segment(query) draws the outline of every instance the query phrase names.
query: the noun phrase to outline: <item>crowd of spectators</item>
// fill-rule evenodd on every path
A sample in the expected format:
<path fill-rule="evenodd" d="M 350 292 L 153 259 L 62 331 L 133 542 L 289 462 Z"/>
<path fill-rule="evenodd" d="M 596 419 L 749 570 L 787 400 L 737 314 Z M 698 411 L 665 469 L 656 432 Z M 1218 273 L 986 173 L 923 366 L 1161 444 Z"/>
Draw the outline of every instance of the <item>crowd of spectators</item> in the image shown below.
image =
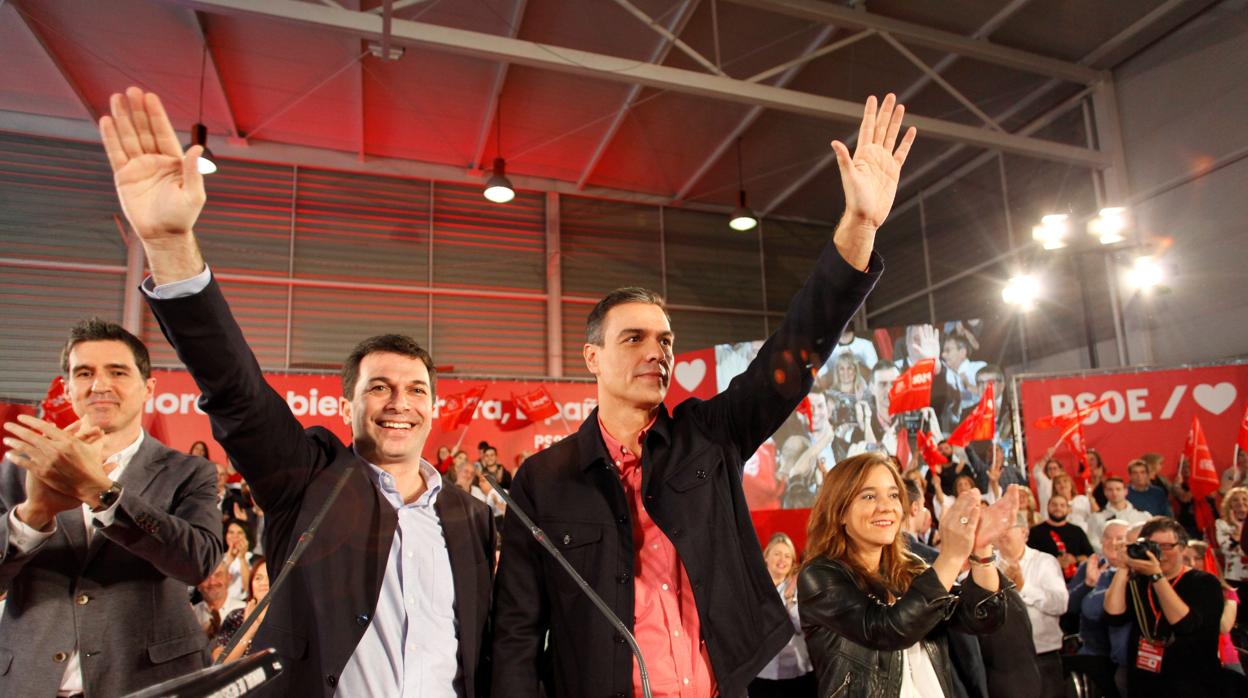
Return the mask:
<path fill-rule="evenodd" d="M 1196 526 L 1185 462 L 1174 481 L 1163 476 L 1164 458 L 1153 452 L 1109 468 L 1094 451 L 1076 478 L 1047 452 L 1035 463 L 1023 488 L 1001 486 L 1003 459 L 995 452 L 987 465 L 972 452 L 943 443 L 938 447 L 950 461 L 942 469 L 930 468 L 916 458 L 906 465 L 890 455 L 883 459 L 902 481 L 904 509 L 897 539 L 915 556 L 932 566 L 942 556 L 944 535 L 964 496 L 977 496 L 985 512 L 1003 497 L 1017 496 L 1018 506 L 1012 525 L 995 539 L 995 564 L 1006 583 L 1007 603 L 1024 609 L 1026 618 L 1007 621 L 1026 625 L 1029 642 L 1009 641 L 990 632 L 977 638 L 941 631 L 953 669 L 947 677 L 933 654 L 944 695 L 984 698 L 997 695 L 1051 697 L 1084 696 L 1248 696 L 1244 668 L 1248 631 L 1239 595 L 1248 580 L 1248 554 L 1243 528 L 1248 517 L 1248 458 L 1240 458 L 1221 475 L 1222 486 L 1207 502 L 1218 517 L 1205 531 Z M 808 641 L 841 624 L 819 609 L 799 611 Z M 872 604 L 888 595 L 900 606 L 906 590 L 889 588 L 882 562 L 878 578 L 864 573 L 859 581 L 869 589 L 881 585 L 870 597 Z M 910 651 L 845 629 L 840 640 L 848 647 Z M 828 576 L 826 554 L 797 564 L 819 567 L 810 574 Z M 1004 643 L 1013 648 L 1015 664 L 992 664 Z M 873 504 L 873 523 L 887 524 L 892 510 Z M 1023 679 L 1004 684 L 1002 672 L 1008 671 Z M 812 512 L 811 536 L 817 532 L 818 507 Z M 1034 655 L 1033 662 L 1017 663 L 1019 654 Z M 970 566 L 964 566 L 958 583 L 964 585 Z M 828 665 L 831 672 L 845 670 L 839 661 Z M 817 695 L 813 690 L 794 691 L 785 695 Z M 899 611 L 892 620 L 900 624 L 907 617 Z M 791 656 L 809 656 L 804 645 Z M 852 457 L 832 469 L 858 462 Z M 773 573 L 780 594 L 784 583 Z M 1004 694 L 991 687 L 1010 686 Z M 879 609 L 882 619 L 894 611 Z"/>

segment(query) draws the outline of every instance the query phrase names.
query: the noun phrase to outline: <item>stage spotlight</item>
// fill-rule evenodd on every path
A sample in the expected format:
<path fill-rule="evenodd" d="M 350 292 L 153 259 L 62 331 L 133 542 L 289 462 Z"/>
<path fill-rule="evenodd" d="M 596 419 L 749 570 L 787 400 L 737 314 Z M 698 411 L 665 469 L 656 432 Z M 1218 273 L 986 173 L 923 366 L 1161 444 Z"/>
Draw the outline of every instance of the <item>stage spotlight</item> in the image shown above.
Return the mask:
<path fill-rule="evenodd" d="M 1160 285 L 1164 280 L 1164 271 L 1156 258 L 1150 255 L 1137 257 L 1132 266 L 1125 274 L 1125 279 L 1129 287 L 1135 290 L 1146 292 Z"/>
<path fill-rule="evenodd" d="M 1032 310 L 1040 293 L 1040 286 L 1039 281 L 1033 274 L 1019 274 L 1010 278 L 1002 292 L 1002 298 L 1006 304 L 1017 306 L 1024 311 Z"/>
<path fill-rule="evenodd" d="M 1087 226 L 1088 234 L 1099 239 L 1101 244 L 1108 245 L 1120 242 L 1124 239 L 1124 232 L 1127 226 L 1127 210 L 1122 207 L 1108 207 L 1100 210 L 1099 214 L 1091 219 Z"/>
<path fill-rule="evenodd" d="M 1045 250 L 1059 249 L 1066 246 L 1066 240 L 1069 230 L 1068 216 L 1064 214 L 1050 214 L 1042 217 L 1040 225 L 1033 227 L 1033 239 L 1041 243 Z"/>

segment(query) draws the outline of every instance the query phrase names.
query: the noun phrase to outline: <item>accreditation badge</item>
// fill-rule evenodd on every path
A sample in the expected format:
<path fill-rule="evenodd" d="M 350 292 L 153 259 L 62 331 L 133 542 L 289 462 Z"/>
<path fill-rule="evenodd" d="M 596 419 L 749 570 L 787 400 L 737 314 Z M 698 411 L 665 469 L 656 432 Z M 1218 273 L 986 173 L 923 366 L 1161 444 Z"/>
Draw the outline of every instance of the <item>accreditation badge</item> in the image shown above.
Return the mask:
<path fill-rule="evenodd" d="M 1154 673 L 1160 673 L 1165 647 L 1163 643 L 1140 638 L 1137 652 L 1136 667 L 1142 670 Z"/>

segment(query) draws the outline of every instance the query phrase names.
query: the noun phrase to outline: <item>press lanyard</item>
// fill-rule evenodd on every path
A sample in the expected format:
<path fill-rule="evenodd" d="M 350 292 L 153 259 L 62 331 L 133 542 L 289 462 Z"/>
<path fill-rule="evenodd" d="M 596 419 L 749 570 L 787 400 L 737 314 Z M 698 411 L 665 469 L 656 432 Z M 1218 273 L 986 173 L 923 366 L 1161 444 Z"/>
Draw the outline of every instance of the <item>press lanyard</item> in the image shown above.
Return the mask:
<path fill-rule="evenodd" d="M 1155 619 L 1152 636 L 1156 637 L 1159 629 L 1161 620 L 1163 616 L 1158 610 L 1154 599 L 1155 595 L 1151 583 L 1147 592 L 1149 603 Z M 1170 583 L 1173 588 L 1186 573 L 1190 569 L 1185 567 Z"/>

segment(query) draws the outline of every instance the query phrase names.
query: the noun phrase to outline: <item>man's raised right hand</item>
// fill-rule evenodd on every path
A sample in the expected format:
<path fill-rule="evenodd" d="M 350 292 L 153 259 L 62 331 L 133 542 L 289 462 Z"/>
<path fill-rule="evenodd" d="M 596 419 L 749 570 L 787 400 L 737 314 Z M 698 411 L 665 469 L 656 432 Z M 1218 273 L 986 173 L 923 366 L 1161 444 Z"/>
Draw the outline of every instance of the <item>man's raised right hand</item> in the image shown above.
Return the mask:
<path fill-rule="evenodd" d="M 115 185 L 123 211 L 143 243 L 157 284 L 181 280 L 198 274 L 205 267 L 191 232 L 206 199 L 203 178 L 197 167 L 197 159 L 203 148 L 196 146 L 184 153 L 159 98 L 136 87 L 129 87 L 124 95 L 114 93 L 110 99 L 111 116 L 101 117 L 99 124 L 101 137 L 114 174 Z"/>

